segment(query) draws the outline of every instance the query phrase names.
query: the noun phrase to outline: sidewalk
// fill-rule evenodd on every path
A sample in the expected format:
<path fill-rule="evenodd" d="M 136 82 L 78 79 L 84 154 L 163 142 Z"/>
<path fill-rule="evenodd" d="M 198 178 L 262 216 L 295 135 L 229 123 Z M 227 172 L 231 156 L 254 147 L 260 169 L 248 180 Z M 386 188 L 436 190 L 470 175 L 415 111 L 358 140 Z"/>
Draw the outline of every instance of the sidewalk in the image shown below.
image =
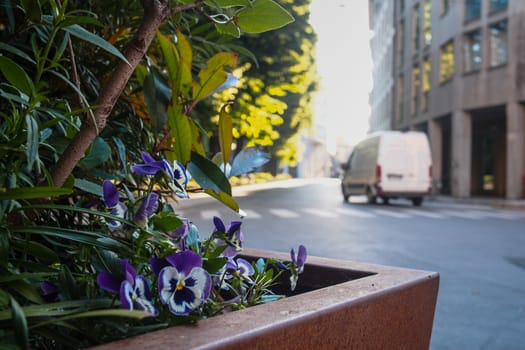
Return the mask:
<path fill-rule="evenodd" d="M 430 202 L 447 204 L 445 203 L 454 204 L 477 205 L 494 207 L 495 208 L 501 208 L 521 210 L 525 210 L 525 199 L 510 199 L 500 198 L 478 197 L 474 197 L 462 198 L 454 197 L 447 195 L 433 195 L 426 198 L 426 201 Z"/>

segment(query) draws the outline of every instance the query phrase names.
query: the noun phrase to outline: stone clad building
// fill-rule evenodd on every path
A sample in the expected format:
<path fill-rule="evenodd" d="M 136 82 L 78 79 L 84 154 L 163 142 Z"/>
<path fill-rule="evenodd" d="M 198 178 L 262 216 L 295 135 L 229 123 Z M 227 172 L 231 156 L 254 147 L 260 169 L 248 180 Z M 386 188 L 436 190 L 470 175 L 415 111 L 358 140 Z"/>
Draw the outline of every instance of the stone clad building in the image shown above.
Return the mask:
<path fill-rule="evenodd" d="M 372 110 L 370 127 L 372 131 L 388 128 L 399 130 L 422 130 L 428 134 L 433 154 L 433 175 L 436 191 L 458 197 L 491 196 L 512 199 L 523 198 L 525 189 L 525 0 L 369 0 L 372 56 L 374 63 L 374 87 L 370 99 Z M 384 89 L 388 90 L 389 107 L 376 108 L 384 103 Z M 385 52 L 393 52 L 391 61 L 385 60 Z"/>

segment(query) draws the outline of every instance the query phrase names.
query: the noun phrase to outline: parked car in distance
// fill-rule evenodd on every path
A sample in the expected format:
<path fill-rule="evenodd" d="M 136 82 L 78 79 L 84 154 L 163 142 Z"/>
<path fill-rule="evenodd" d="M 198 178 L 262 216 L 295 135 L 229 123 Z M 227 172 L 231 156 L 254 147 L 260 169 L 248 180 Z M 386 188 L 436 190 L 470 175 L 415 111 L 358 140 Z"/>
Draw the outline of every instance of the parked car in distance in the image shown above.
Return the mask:
<path fill-rule="evenodd" d="M 382 131 L 371 134 L 355 146 L 346 164 L 343 165 L 343 172 L 341 187 L 344 200 L 348 201 L 350 196 L 361 195 L 366 195 L 369 203 L 375 203 L 378 196 L 385 204 L 394 198 L 406 198 L 412 201 L 413 205 L 421 206 L 425 195 L 431 194 L 432 178 L 432 164 L 430 148 L 427 136 L 424 132 L 416 131 L 401 132 L 397 131 Z"/>

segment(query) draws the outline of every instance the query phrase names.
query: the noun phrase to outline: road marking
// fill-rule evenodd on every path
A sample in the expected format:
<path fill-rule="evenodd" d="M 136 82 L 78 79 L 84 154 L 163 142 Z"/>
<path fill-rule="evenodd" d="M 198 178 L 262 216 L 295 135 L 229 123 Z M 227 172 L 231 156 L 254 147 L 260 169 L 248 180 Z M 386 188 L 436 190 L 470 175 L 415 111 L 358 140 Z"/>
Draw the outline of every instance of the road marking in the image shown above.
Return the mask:
<path fill-rule="evenodd" d="M 200 211 L 200 217 L 203 219 L 213 219 L 214 216 L 220 217 L 220 215 L 219 211 L 215 210 L 204 210 Z"/>
<path fill-rule="evenodd" d="M 337 216 L 338 215 L 333 212 L 320 209 L 312 208 L 303 208 L 302 210 L 307 213 L 323 218 L 336 218 Z"/>
<path fill-rule="evenodd" d="M 244 209 L 244 213 L 245 213 L 244 217 L 251 219 L 259 219 L 263 217 L 260 214 L 253 210 L 249 209 Z"/>
<path fill-rule="evenodd" d="M 479 220 L 483 218 L 482 213 L 482 212 L 470 210 L 464 211 L 457 210 L 459 211 L 442 210 L 444 211 L 440 211 L 440 213 L 444 213 L 446 215 L 462 218 L 467 219 Z"/>
<path fill-rule="evenodd" d="M 374 214 L 362 211 L 345 207 L 346 208 L 336 208 L 336 211 L 341 214 L 345 215 L 350 216 L 365 218 L 373 218 L 377 216 Z"/>
<path fill-rule="evenodd" d="M 272 208 L 274 209 L 270 209 L 269 212 L 274 215 L 283 218 L 295 218 L 299 217 L 299 214 L 287 209 L 277 208 Z"/>
<path fill-rule="evenodd" d="M 373 210 L 376 214 L 388 216 L 398 218 L 410 218 L 411 216 L 407 214 L 402 213 L 389 210 L 379 209 L 373 209 Z"/>
<path fill-rule="evenodd" d="M 434 212 L 425 211 L 421 210 L 413 209 L 403 209 L 403 212 L 407 213 L 411 215 L 419 216 L 437 219 L 445 219 L 445 216 Z"/>

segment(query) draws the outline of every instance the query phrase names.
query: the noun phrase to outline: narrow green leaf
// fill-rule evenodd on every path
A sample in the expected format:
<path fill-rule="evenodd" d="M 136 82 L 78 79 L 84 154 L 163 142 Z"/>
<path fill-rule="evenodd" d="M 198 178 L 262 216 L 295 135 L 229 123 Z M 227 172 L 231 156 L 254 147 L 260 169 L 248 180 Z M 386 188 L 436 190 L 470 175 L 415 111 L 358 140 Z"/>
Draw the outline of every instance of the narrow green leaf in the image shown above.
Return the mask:
<path fill-rule="evenodd" d="M 45 186 L 38 186 L 36 187 L 24 187 L 9 189 L 4 188 L 0 188 L 0 200 L 13 200 L 30 199 L 52 197 L 60 195 L 66 195 L 72 192 L 72 188 L 68 188 Z"/>
<path fill-rule="evenodd" d="M 27 255 L 32 256 L 39 259 L 48 264 L 59 262 L 59 257 L 54 251 L 40 243 L 35 241 L 25 241 L 17 240 L 13 239 L 11 242 L 12 248 L 22 252 Z"/>
<path fill-rule="evenodd" d="M 101 37 L 95 34 L 88 31 L 82 27 L 77 24 L 66 27 L 64 27 L 63 30 L 68 32 L 72 35 L 80 39 L 88 42 L 95 45 L 117 57 L 129 64 L 127 60 L 121 52 L 111 44 Z"/>
<path fill-rule="evenodd" d="M 52 303 L 46 303 L 21 307 L 26 317 L 25 318 L 61 316 L 80 312 L 91 309 L 97 309 L 101 308 L 106 309 L 110 307 L 113 303 L 112 299 L 92 299 L 88 300 L 84 299 L 85 300 L 71 300 Z M 4 321 L 12 317 L 10 310 L 2 310 L 0 313 L 0 321 Z"/>
<path fill-rule="evenodd" d="M 4 56 L 0 55 L 0 70 L 8 82 L 13 86 L 25 94 L 29 96 L 31 95 L 34 88 L 32 81 L 26 73 L 20 66 L 10 59 Z"/>
<path fill-rule="evenodd" d="M 205 192 L 206 193 L 212 197 L 219 201 L 234 211 L 238 213 L 240 209 L 238 203 L 231 196 L 226 193 L 222 191 L 218 193 L 210 189 L 206 189 Z"/>
<path fill-rule="evenodd" d="M 37 120 L 31 115 L 27 114 L 25 118 L 26 120 L 27 135 L 26 138 L 26 150 L 25 150 L 27 161 L 27 171 L 30 172 L 35 162 L 38 158 L 39 134 L 39 128 Z"/>
<path fill-rule="evenodd" d="M 85 24 L 89 24 L 98 26 L 102 26 L 99 20 L 93 17 L 87 16 L 69 16 L 58 24 L 58 27 L 61 28 L 68 27 L 74 25 Z"/>
<path fill-rule="evenodd" d="M 128 171 L 126 159 L 126 147 L 123 141 L 119 138 L 113 135 L 112 139 L 114 143 L 116 146 L 120 162 L 121 162 L 122 166 L 122 170 L 125 175 Z"/>
<path fill-rule="evenodd" d="M 9 240 L 7 232 L 0 232 L 0 267 L 6 268 L 7 267 L 9 251 Z"/>
<path fill-rule="evenodd" d="M 93 194 L 99 197 L 103 197 L 103 189 L 101 184 L 97 184 L 87 180 L 83 179 L 75 178 L 74 183 L 74 187 L 80 189 L 85 192 Z"/>
<path fill-rule="evenodd" d="M 9 288 L 15 290 L 19 294 L 28 300 L 39 304 L 44 302 L 40 294 L 34 286 L 27 282 L 22 280 L 16 280 L 9 283 Z"/>
<path fill-rule="evenodd" d="M 280 28 L 294 21 L 294 19 L 287 11 L 274 1 L 270 0 L 254 0 L 251 7 L 247 7 L 237 13 L 237 24 L 244 32 L 251 33 L 259 33 Z"/>
<path fill-rule="evenodd" d="M 172 92 L 170 88 L 158 77 L 156 71 L 152 67 L 144 80 L 144 97 L 148 111 L 149 117 L 151 121 L 154 131 L 158 132 L 162 131 L 167 120 L 167 110 L 170 100 Z"/>
<path fill-rule="evenodd" d="M 16 341 L 18 346 L 22 349 L 27 349 L 29 342 L 29 334 L 27 322 L 25 315 L 22 309 L 15 299 L 12 296 L 10 299 L 10 306 L 12 313 L 12 319 L 14 332 Z"/>
<path fill-rule="evenodd" d="M 167 157 L 171 160 L 178 160 L 183 164 L 187 164 L 191 157 L 192 141 L 192 133 L 190 123 L 187 116 L 182 113 L 181 111 L 170 106 L 168 109 L 168 124 L 171 138 L 169 142 L 170 151 L 166 152 Z"/>
<path fill-rule="evenodd" d="M 232 142 L 233 138 L 232 133 L 233 127 L 233 123 L 231 115 L 229 113 L 230 108 L 230 104 L 226 104 L 222 106 L 219 115 L 219 139 L 220 147 L 223 158 L 223 163 L 225 167 L 229 163 L 230 159 Z"/>
<path fill-rule="evenodd" d="M 21 50 L 20 50 L 17 48 L 7 44 L 3 42 L 0 42 L 0 50 L 4 50 L 11 53 L 16 55 L 28 61 L 29 62 L 34 64 L 35 62 L 31 57 Z"/>
<path fill-rule="evenodd" d="M 218 166 L 211 161 L 196 152 L 191 152 L 191 161 L 187 167 L 189 171 L 202 188 L 212 190 L 216 193 L 224 192 L 230 196 L 231 196 L 231 186 L 228 180 Z"/>

